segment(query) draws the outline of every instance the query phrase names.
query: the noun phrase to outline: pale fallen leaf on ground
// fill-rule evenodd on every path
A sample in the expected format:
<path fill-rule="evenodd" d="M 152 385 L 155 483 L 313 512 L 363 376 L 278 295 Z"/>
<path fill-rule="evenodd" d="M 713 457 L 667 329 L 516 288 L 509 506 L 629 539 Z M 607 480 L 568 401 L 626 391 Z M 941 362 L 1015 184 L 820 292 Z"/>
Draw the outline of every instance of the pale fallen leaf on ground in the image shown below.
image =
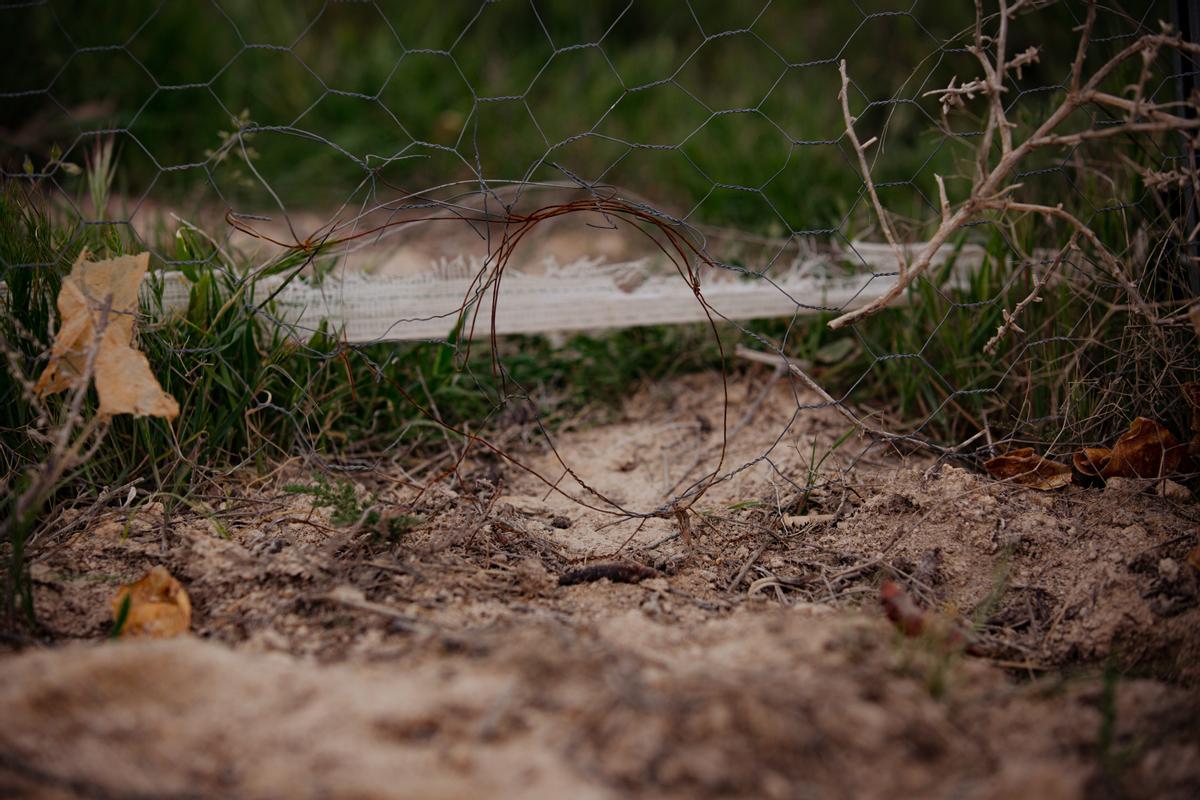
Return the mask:
<path fill-rule="evenodd" d="M 794 515 L 785 515 L 783 518 L 784 523 L 790 527 L 800 527 L 828 522 L 830 522 L 836 519 L 836 514 L 828 513 L 820 513 L 816 514 Z"/>
<path fill-rule="evenodd" d="M 121 587 L 111 601 L 114 619 L 120 621 L 123 607 L 128 597 L 128 610 L 119 631 L 121 637 L 171 638 L 185 633 L 190 629 L 191 613 L 190 599 L 182 586 L 164 567 L 155 566 L 139 580 Z"/>
<path fill-rule="evenodd" d="M 60 324 L 51 352 L 50 361 L 34 388 L 42 396 L 66 390 L 84 373 L 91 348 L 97 347 L 93 373 L 100 402 L 98 413 L 104 416 L 119 414 L 150 415 L 171 419 L 178 415 L 178 403 L 164 391 L 154 376 L 144 355 L 133 347 L 134 322 L 138 307 L 138 291 L 149 262 L 149 253 L 91 262 L 83 250 L 64 281 L 57 300 Z"/>
<path fill-rule="evenodd" d="M 1192 492 L 1188 487 L 1176 481 L 1165 479 L 1159 483 L 1157 490 L 1157 494 L 1165 498 L 1180 501 L 1188 501 L 1192 499 Z"/>
<path fill-rule="evenodd" d="M 1133 421 L 1128 431 L 1120 437 L 1112 448 L 1083 448 L 1074 454 L 1073 463 L 1076 470 L 1085 475 L 1107 478 L 1159 478 L 1172 473 L 1179 467 L 1185 448 L 1179 445 L 1172 434 L 1165 427 L 1150 419 L 1139 417 Z"/>
<path fill-rule="evenodd" d="M 1019 448 L 993 458 L 984 463 L 984 467 L 992 477 L 1002 480 L 1010 480 L 1019 485 L 1045 491 L 1057 489 L 1067 485 L 1072 481 L 1071 467 L 1035 454 L 1032 448 Z"/>

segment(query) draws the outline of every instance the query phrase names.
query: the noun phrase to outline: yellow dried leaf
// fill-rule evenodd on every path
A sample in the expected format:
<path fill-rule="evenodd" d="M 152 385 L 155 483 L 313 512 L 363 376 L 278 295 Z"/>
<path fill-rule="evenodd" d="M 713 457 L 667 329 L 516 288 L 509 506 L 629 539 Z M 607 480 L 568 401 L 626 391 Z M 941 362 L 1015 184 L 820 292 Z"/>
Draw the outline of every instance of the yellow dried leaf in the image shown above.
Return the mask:
<path fill-rule="evenodd" d="M 111 601 L 112 612 L 115 620 L 120 618 L 122 607 L 129 597 L 128 612 L 119 633 L 121 637 L 171 638 L 185 633 L 190 629 L 191 615 L 190 599 L 182 586 L 164 567 L 155 566 L 139 580 L 121 587 Z"/>
<path fill-rule="evenodd" d="M 1002 480 L 1009 480 L 1020 485 L 1044 491 L 1054 490 L 1070 484 L 1072 477 L 1071 467 L 1035 454 L 1032 448 L 1025 447 L 1013 450 L 1005 454 L 990 459 L 984 463 L 984 467 L 992 477 Z"/>
<path fill-rule="evenodd" d="M 100 348 L 95 367 L 95 382 L 100 401 L 100 414 L 128 413 L 140 416 L 154 416 L 172 419 L 178 414 L 178 406 L 173 397 L 162 390 L 151 370 L 147 359 L 143 353 L 128 346 L 120 347 Z"/>
<path fill-rule="evenodd" d="M 96 346 L 94 369 L 97 392 L 100 402 L 98 413 L 104 416 L 119 414 L 150 415 L 171 419 L 178 415 L 178 403 L 164 392 L 151 371 L 145 357 L 133 347 L 134 322 L 138 308 L 138 290 L 149 263 L 149 253 L 91 262 L 83 251 L 63 283 L 57 302 L 60 326 L 51 350 L 50 361 L 34 388 L 42 396 L 67 390 L 85 371 L 89 353 Z"/>

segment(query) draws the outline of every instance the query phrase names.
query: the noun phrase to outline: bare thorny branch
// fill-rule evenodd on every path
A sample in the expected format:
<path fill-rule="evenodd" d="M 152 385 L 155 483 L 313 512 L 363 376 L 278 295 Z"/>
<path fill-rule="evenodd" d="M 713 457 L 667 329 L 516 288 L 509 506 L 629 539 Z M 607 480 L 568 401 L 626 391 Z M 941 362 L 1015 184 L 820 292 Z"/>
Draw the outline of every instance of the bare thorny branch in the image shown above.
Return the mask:
<path fill-rule="evenodd" d="M 1065 97 L 1024 141 L 1014 141 L 1014 126 L 1003 101 L 1005 79 L 1037 61 L 1040 53 L 1032 47 L 1010 58 L 1008 54 L 1009 23 L 1021 12 L 1043 4 L 1020 0 L 999 0 L 997 35 L 985 36 L 982 0 L 976 0 L 976 22 L 973 42 L 967 49 L 979 63 L 984 76 L 960 83 L 954 78 L 946 88 L 925 93 L 940 98 L 944 116 L 977 97 L 987 98 L 987 118 L 976 148 L 976 171 L 969 196 L 956 204 L 949 201 L 943 176 L 935 176 L 939 193 L 940 219 L 934 232 L 912 259 L 899 242 L 889 214 L 877 195 L 865 151 L 875 140 L 862 143 L 856 133 L 848 99 L 849 77 L 845 61 L 840 64 L 842 87 L 839 95 L 848 139 L 854 149 L 872 207 L 900 268 L 896 280 L 886 293 L 871 302 L 838 316 L 828 324 L 835 329 L 851 325 L 886 308 L 932 266 L 935 254 L 957 232 L 986 212 L 997 212 L 1003 217 L 1033 213 L 1065 223 L 1073 232 L 1072 240 L 1085 242 L 1120 283 L 1134 308 L 1153 324 L 1157 318 L 1153 305 L 1146 302 L 1131 277 L 1090 227 L 1060 205 L 1052 206 L 1018 200 L 1014 197 L 1023 185 L 1009 182 L 1024 161 L 1038 150 L 1133 134 L 1176 132 L 1190 138 L 1200 126 L 1200 119 L 1179 114 L 1187 104 L 1147 101 L 1145 89 L 1151 75 L 1150 66 L 1164 48 L 1195 55 L 1200 54 L 1200 47 L 1170 30 L 1141 36 L 1086 76 L 1085 64 L 1097 13 L 1097 3 L 1089 1 L 1086 21 L 1082 27 Z M 1101 128 L 1065 132 L 1060 130 L 1074 112 L 1093 103 L 1122 115 L 1119 121 Z M 1139 56 L 1143 62 L 1139 78 L 1121 97 L 1101 90 L 1102 83 L 1122 65 Z M 989 353 L 1015 325 L 1021 310 L 1036 300 L 1036 291 L 1005 317 L 1005 322 L 987 346 Z M 1172 183 L 1194 180 L 1194 176 L 1171 176 Z M 998 161 L 995 144 L 999 142 Z"/>
<path fill-rule="evenodd" d="M 89 459 L 103 439 L 109 421 L 99 414 L 84 420 L 84 404 L 95 368 L 100 341 L 108 324 L 112 304 L 110 299 L 100 308 L 93 340 L 87 351 L 83 369 L 72 382 L 69 395 L 61 416 L 47 437 L 50 449 L 40 467 L 31 474 L 29 483 L 22 492 L 13 499 L 12 513 L 0 526 L 0 531 L 7 535 L 9 527 L 22 525 L 60 482 L 67 472 Z M 28 399 L 36 407 L 40 407 L 43 422 L 49 423 L 50 413 L 34 394 L 31 385 L 14 361 L 10 366 L 26 390 Z"/>

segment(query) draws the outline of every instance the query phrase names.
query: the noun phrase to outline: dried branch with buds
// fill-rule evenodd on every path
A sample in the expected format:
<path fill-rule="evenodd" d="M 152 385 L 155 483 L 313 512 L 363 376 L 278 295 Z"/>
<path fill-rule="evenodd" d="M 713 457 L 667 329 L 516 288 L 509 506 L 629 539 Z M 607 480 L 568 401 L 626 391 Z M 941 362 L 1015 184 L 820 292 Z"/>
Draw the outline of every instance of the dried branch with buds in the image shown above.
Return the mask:
<path fill-rule="evenodd" d="M 911 260 L 899 240 L 890 216 L 876 193 L 864 145 L 856 134 L 848 96 L 850 81 L 844 60 L 840 65 L 841 89 L 839 95 L 849 144 L 853 147 L 878 223 L 900 266 L 895 282 L 881 297 L 831 320 L 831 328 L 842 328 L 883 310 L 929 269 L 937 252 L 956 232 L 988 211 L 1009 219 L 1034 214 L 1065 223 L 1073 232 L 1072 241 L 1087 245 L 1128 294 L 1131 305 L 1151 321 L 1156 319 L 1152 305 L 1146 302 L 1124 267 L 1086 224 L 1064 208 L 1016 199 L 1022 184 L 1012 180 L 1023 162 L 1039 150 L 1134 134 L 1176 132 L 1194 139 L 1200 118 L 1186 115 L 1183 102 L 1155 102 L 1147 99 L 1146 87 L 1152 76 L 1151 66 L 1164 49 L 1200 56 L 1200 48 L 1169 29 L 1139 37 L 1101 65 L 1085 74 L 1085 63 L 1097 12 L 1096 2 L 1089 2 L 1064 98 L 1027 137 L 1019 141 L 1004 102 L 1005 80 L 1038 61 L 1039 53 L 1034 46 L 1014 56 L 1008 56 L 1009 25 L 1020 12 L 1044 5 L 1021 0 L 999 0 L 996 35 L 985 36 L 982 0 L 977 0 L 974 41 L 967 49 L 979 63 L 983 75 L 961 84 L 954 78 L 946 88 L 926 93 L 940 99 L 944 116 L 978 98 L 987 99 L 986 123 L 976 145 L 976 165 L 969 196 L 955 204 L 949 200 L 943 176 L 937 176 L 941 217 L 933 234 Z M 1075 111 L 1095 104 L 1119 115 L 1118 121 L 1100 128 L 1063 131 Z M 1143 63 L 1138 80 L 1119 97 L 1101 88 L 1119 67 L 1138 58 Z M 1037 299 L 1036 291 L 1011 312 L 988 347 L 992 349 L 1015 325 L 1021 310 Z M 1195 181 L 1195 175 L 1171 177 L 1172 182 Z"/>

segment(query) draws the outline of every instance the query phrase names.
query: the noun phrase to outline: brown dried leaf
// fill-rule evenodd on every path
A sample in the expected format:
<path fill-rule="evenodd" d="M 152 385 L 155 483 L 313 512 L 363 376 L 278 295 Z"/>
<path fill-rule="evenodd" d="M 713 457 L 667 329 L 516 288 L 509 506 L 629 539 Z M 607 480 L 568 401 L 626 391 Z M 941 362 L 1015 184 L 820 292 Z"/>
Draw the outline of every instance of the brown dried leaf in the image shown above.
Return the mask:
<path fill-rule="evenodd" d="M 178 415 L 178 403 L 164 392 L 151 371 L 145 357 L 132 346 L 135 318 L 138 308 L 138 290 L 149 263 L 149 253 L 91 262 L 83 250 L 63 283 L 57 302 L 60 326 L 51 350 L 51 359 L 34 388 L 42 396 L 69 389 L 83 374 L 92 348 L 97 348 L 94 366 L 96 387 L 100 402 L 98 413 L 104 416 L 119 414 L 150 415 L 171 419 Z"/>
<path fill-rule="evenodd" d="M 139 581 L 123 585 L 112 599 L 111 604 L 114 619 L 119 619 L 125 597 L 129 597 L 128 613 L 119 634 L 122 638 L 129 637 L 169 638 L 186 633 L 190 629 L 191 615 L 190 599 L 181 584 L 162 565 L 151 568 Z"/>
<path fill-rule="evenodd" d="M 1100 477 L 1108 466 L 1112 457 L 1112 450 L 1108 448 L 1082 448 L 1073 454 L 1072 461 L 1074 469 L 1081 474 L 1096 477 Z"/>
<path fill-rule="evenodd" d="M 984 467 L 992 477 L 1002 480 L 1010 480 L 1020 485 L 1044 491 L 1054 490 L 1070 484 L 1072 477 L 1071 468 L 1064 464 L 1050 460 L 1035 454 L 1032 448 L 1020 448 L 985 461 Z"/>
<path fill-rule="evenodd" d="M 1072 459 L 1075 469 L 1085 475 L 1107 478 L 1160 478 L 1173 472 L 1179 467 L 1185 448 L 1179 445 L 1171 433 L 1166 428 L 1150 419 L 1139 417 L 1133 421 L 1129 430 L 1118 439 L 1113 448 L 1084 448 L 1076 452 Z"/>

